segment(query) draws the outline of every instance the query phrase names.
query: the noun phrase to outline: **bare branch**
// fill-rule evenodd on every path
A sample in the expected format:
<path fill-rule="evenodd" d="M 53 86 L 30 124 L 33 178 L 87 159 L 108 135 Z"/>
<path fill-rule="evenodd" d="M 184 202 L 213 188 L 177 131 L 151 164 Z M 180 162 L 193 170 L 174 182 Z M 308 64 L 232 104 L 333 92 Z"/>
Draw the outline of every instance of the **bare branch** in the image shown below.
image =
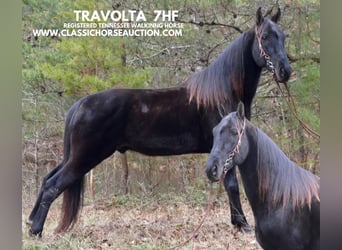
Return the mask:
<path fill-rule="evenodd" d="M 212 26 L 219 26 L 228 27 L 233 29 L 240 33 L 241 33 L 245 32 L 238 27 L 234 25 L 225 24 L 223 23 L 219 23 L 214 21 L 210 22 L 204 22 L 202 21 L 196 22 L 192 20 L 191 21 L 187 21 L 178 19 L 176 21 L 180 23 L 191 24 L 193 24 L 199 26 L 205 26 L 203 25 Z"/>
<path fill-rule="evenodd" d="M 291 63 L 294 62 L 301 60 L 312 60 L 313 62 L 320 63 L 320 57 L 318 57 L 314 55 L 307 55 L 296 57 L 288 54 L 288 58 Z"/>

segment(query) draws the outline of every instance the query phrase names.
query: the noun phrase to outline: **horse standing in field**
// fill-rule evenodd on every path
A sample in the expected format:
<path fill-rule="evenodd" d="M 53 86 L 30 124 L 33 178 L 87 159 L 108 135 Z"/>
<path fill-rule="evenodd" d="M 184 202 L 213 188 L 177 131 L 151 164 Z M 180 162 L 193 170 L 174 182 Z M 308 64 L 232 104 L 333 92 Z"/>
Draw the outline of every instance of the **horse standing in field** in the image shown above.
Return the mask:
<path fill-rule="evenodd" d="M 204 70 L 193 75 L 183 84 L 179 87 L 160 89 L 111 89 L 84 97 L 75 103 L 68 112 L 66 117 L 64 137 L 64 157 L 62 162 L 54 168 L 44 177 L 38 197 L 29 218 L 30 227 L 30 234 L 41 236 L 45 220 L 51 204 L 59 195 L 63 192 L 62 217 L 56 232 L 65 231 L 75 223 L 81 202 L 83 186 L 83 178 L 85 174 L 116 151 L 123 153 L 130 150 L 153 156 L 157 155 L 162 156 L 195 153 L 209 153 L 213 142 L 212 129 L 221 119 L 221 113 L 227 114 L 235 110 L 239 101 L 243 101 L 246 106 L 247 119 L 250 119 L 251 104 L 256 91 L 262 69 L 266 68 L 271 71 L 278 82 L 285 82 L 289 79 L 291 71 L 284 45 L 285 36 L 276 23 L 280 17 L 280 9 L 270 19 L 262 16 L 260 7 L 256 13 L 256 23 L 255 27 L 243 33 L 212 63 Z M 226 175 L 224 185 L 229 197 L 231 212 L 231 223 L 246 231 L 250 229 L 242 210 L 240 202 L 238 184 L 234 167 Z"/>
<path fill-rule="evenodd" d="M 320 199 L 319 195 L 320 185 L 319 177 L 298 166 L 287 157 L 270 138 L 246 119 L 244 115 L 243 104 L 241 103 L 236 112 L 231 113 L 223 119 L 213 130 L 214 143 L 206 165 L 206 170 L 208 177 L 211 181 L 218 181 L 225 172 L 230 170 L 234 165 L 238 165 L 246 194 L 252 209 L 255 221 L 255 231 L 257 240 L 262 247 L 267 250 L 314 250 L 320 248 Z"/>

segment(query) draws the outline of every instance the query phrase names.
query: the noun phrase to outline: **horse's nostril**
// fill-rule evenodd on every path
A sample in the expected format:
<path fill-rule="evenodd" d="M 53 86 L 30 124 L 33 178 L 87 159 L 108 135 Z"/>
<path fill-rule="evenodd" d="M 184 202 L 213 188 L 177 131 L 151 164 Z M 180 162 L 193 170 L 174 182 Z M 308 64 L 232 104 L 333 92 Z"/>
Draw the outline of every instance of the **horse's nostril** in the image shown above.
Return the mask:
<path fill-rule="evenodd" d="M 280 69 L 280 74 L 281 78 L 284 78 L 285 76 L 285 69 L 283 68 Z"/>
<path fill-rule="evenodd" d="M 284 82 L 288 81 L 289 78 L 291 74 L 291 69 L 287 68 L 282 66 L 282 67 L 279 68 L 278 75 L 278 79 L 280 82 Z"/>
<path fill-rule="evenodd" d="M 215 165 L 212 170 L 212 175 L 215 176 L 217 175 L 217 166 Z"/>

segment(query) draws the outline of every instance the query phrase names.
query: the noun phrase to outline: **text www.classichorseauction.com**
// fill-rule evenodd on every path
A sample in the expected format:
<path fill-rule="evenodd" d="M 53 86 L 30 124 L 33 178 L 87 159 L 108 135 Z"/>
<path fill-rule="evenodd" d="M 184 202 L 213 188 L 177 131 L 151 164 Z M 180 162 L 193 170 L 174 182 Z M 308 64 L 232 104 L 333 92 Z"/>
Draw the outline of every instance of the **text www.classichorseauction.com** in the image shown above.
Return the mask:
<path fill-rule="evenodd" d="M 178 16 L 178 10 L 154 10 L 152 16 L 153 16 L 151 20 L 147 19 L 143 11 L 132 10 L 122 11 L 113 10 L 115 11 L 103 10 L 98 11 L 78 10 L 74 10 L 75 18 L 75 22 L 64 23 L 62 29 L 33 29 L 32 32 L 35 37 L 43 36 L 48 37 L 78 37 L 93 36 L 111 37 L 154 36 L 170 37 L 177 36 L 182 36 L 183 23 L 175 23 L 175 21 Z"/>

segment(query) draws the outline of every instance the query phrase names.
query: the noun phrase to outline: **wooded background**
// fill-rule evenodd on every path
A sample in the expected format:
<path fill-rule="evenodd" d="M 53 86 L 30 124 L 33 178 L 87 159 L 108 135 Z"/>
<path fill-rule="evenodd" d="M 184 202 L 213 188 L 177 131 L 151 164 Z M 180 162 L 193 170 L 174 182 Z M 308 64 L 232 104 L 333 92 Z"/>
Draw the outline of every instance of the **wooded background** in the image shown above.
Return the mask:
<path fill-rule="evenodd" d="M 236 0 L 194 0 L 130 1 L 80 0 L 73 1 L 59 0 L 23 0 L 23 17 L 22 28 L 23 32 L 22 109 L 23 130 L 22 151 L 23 162 L 22 169 L 23 207 L 32 207 L 43 176 L 63 158 L 63 134 L 65 114 L 72 103 L 85 95 L 113 87 L 144 88 L 158 88 L 176 86 L 182 83 L 192 74 L 206 67 L 242 32 L 254 26 L 256 9 L 261 5 L 264 13 L 272 8 L 276 10 L 277 1 L 283 14 L 279 24 L 287 36 L 286 45 L 291 65 L 294 71 L 288 84 L 294 99 L 299 116 L 311 129 L 320 132 L 320 2 L 315 0 L 254 1 Z M 127 155 L 128 169 L 128 184 L 125 183 L 125 169 L 122 165 L 121 156 L 116 153 L 96 167 L 91 175 L 87 175 L 87 187 L 93 180 L 93 190 L 86 189 L 86 202 L 105 200 L 124 199 L 126 192 L 135 195 L 161 195 L 165 193 L 188 196 L 192 199 L 202 199 L 208 183 L 203 170 L 207 155 L 187 155 L 167 157 L 148 157 L 130 151 Z M 183 37 L 172 37 L 34 37 L 31 30 L 40 28 L 53 29 L 63 29 L 63 23 L 75 22 L 73 10 L 118 10 L 141 9 L 146 15 L 156 9 L 179 10 L 178 22 L 184 23 Z M 270 73 L 264 71 L 252 107 L 252 122 L 265 131 L 292 160 L 307 169 L 319 175 L 319 140 L 306 132 L 290 110 L 285 97 L 281 94 Z"/>

